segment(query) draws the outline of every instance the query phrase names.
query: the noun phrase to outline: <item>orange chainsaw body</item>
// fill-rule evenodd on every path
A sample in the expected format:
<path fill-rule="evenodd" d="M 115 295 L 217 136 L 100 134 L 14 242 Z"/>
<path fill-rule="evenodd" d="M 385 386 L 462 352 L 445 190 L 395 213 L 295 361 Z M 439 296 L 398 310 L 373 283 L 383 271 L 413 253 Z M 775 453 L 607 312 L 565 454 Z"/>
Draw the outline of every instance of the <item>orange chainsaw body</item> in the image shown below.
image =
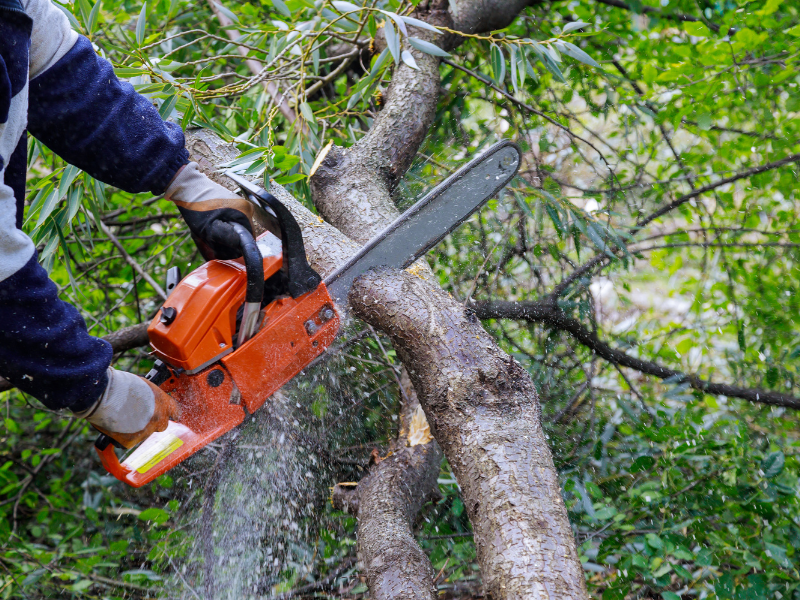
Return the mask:
<path fill-rule="evenodd" d="M 324 283 L 296 298 L 287 296 L 274 299 L 261 310 L 259 330 L 238 348 L 234 348 L 237 313 L 244 303 L 247 278 L 243 261 L 239 260 L 212 260 L 202 265 L 178 283 L 147 329 L 153 353 L 169 367 L 169 376 L 159 386 L 176 400 L 182 412 L 179 421 L 171 422 L 165 432 L 153 434 L 121 463 L 111 443 L 98 452 L 106 470 L 120 480 L 134 487 L 139 487 L 153 480 L 242 422 L 247 414 L 259 409 L 271 395 L 301 371 L 333 342 L 339 329 L 339 318 Z M 282 254 L 263 257 L 265 279 L 275 275 L 282 268 Z M 175 308 L 174 319 L 167 323 L 162 318 L 162 311 Z"/>

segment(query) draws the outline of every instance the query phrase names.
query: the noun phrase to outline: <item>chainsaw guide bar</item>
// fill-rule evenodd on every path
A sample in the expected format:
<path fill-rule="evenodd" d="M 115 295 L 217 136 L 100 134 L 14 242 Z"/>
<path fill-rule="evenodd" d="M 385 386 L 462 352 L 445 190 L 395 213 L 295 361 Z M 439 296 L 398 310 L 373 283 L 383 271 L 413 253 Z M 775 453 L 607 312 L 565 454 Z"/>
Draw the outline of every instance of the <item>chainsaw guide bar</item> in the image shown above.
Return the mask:
<path fill-rule="evenodd" d="M 116 441 L 103 434 L 94 442 L 104 468 L 118 479 L 134 487 L 146 485 L 239 424 L 326 350 L 339 332 L 341 311 L 347 307 L 347 295 L 356 277 L 376 267 L 407 268 L 478 210 L 516 175 L 521 159 L 519 147 L 508 141 L 501 141 L 464 165 L 395 220 L 324 280 L 308 265 L 300 229 L 292 214 L 273 196 L 237 174 L 226 174 L 239 184 L 247 198 L 274 216 L 280 226 L 281 239 L 267 231 L 256 239 L 243 226 L 237 229 L 243 257 L 237 260 L 210 260 L 182 279 L 175 267 L 167 275 L 169 296 L 147 329 L 156 363 L 146 377 L 174 398 L 181 410 L 179 422 L 170 422 L 165 431 L 152 434 L 120 462 L 115 450 Z"/>

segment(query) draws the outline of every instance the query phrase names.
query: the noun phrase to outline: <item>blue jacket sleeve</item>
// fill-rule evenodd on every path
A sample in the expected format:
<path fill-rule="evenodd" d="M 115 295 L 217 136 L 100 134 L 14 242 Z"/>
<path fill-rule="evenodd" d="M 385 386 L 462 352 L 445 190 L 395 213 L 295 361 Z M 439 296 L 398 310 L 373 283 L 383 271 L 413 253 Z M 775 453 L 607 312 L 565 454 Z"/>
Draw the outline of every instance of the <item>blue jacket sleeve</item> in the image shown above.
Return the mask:
<path fill-rule="evenodd" d="M 84 410 L 92 405 L 107 387 L 107 369 L 111 361 L 113 352 L 109 343 L 89 335 L 83 319 L 74 307 L 58 298 L 56 286 L 38 263 L 35 251 L 28 262 L 12 276 L 0 282 L 0 373 L 18 388 L 35 397 L 51 409 L 69 408 L 74 411 Z"/>
<path fill-rule="evenodd" d="M 68 162 L 77 166 L 97 179 L 129 192 L 163 193 L 179 168 L 188 162 L 188 152 L 184 147 L 184 134 L 178 125 L 163 121 L 151 101 L 136 93 L 131 85 L 118 80 L 110 63 L 97 55 L 88 39 L 81 35 L 72 48 L 54 64 L 30 81 L 28 124 L 29 132 Z"/>

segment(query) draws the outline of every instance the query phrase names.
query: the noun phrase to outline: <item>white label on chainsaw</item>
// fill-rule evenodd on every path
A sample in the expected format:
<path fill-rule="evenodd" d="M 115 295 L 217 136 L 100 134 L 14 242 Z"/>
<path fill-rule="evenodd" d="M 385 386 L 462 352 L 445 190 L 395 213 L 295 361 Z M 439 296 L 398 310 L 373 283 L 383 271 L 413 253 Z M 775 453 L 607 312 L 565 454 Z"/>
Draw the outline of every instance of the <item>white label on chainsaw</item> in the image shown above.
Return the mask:
<path fill-rule="evenodd" d="M 184 442 L 181 438 L 191 434 L 191 430 L 182 424 L 169 421 L 166 431 L 153 433 L 132 452 L 121 465 L 133 471 L 144 473 L 182 446 Z"/>

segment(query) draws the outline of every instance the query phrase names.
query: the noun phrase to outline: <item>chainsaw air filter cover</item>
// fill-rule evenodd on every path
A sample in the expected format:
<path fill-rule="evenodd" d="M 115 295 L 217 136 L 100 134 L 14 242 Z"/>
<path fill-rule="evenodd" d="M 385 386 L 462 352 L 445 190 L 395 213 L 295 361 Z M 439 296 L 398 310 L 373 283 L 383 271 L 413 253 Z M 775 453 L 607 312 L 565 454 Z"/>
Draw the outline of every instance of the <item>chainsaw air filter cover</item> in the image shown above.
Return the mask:
<path fill-rule="evenodd" d="M 155 355 L 175 369 L 184 369 L 189 375 L 197 372 L 233 351 L 237 312 L 244 302 L 247 283 L 246 270 L 242 259 L 232 260 L 213 260 L 202 265 L 182 280 L 175 288 L 148 328 L 148 335 Z M 262 254 L 265 278 L 269 278 L 281 268 L 281 241 L 272 234 L 267 232 L 258 238 L 258 247 Z"/>

